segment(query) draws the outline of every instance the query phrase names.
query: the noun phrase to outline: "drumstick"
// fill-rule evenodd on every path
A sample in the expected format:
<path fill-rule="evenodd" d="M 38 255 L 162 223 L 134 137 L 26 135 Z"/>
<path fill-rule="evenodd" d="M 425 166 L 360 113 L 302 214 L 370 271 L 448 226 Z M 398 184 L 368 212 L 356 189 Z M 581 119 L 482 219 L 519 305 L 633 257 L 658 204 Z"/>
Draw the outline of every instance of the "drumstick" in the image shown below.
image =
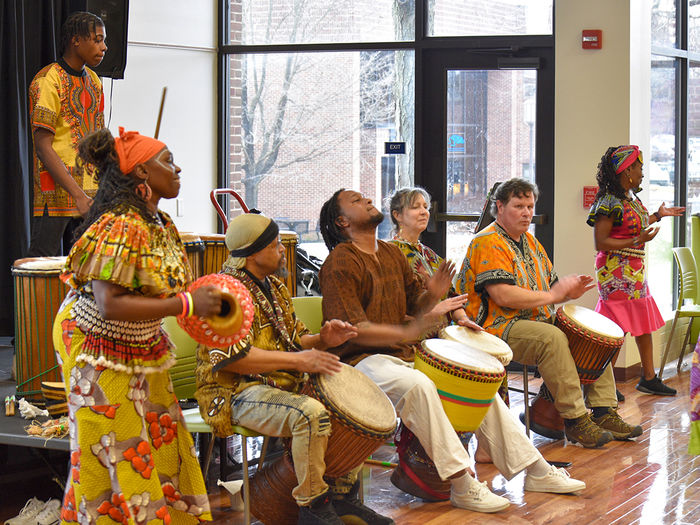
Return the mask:
<path fill-rule="evenodd" d="M 159 111 L 157 119 L 156 127 L 154 137 L 157 139 L 159 135 L 159 131 L 162 117 L 167 90 L 167 86 L 164 86 L 163 89 L 162 94 Z"/>
<path fill-rule="evenodd" d="M 397 466 L 397 463 L 382 461 L 369 458 L 364 461 L 365 465 L 366 464 L 381 466 L 393 468 Z"/>

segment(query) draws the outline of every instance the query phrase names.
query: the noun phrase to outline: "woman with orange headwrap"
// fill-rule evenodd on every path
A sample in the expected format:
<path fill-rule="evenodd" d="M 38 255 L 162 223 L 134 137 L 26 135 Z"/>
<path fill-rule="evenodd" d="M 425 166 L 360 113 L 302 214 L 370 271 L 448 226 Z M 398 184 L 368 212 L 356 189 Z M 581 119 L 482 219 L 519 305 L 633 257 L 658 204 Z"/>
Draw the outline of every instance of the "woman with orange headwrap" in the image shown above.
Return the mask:
<path fill-rule="evenodd" d="M 594 228 L 595 247 L 598 252 L 595 262 L 600 297 L 595 310 L 616 322 L 626 332 L 634 336 L 640 354 L 643 374 L 636 388 L 644 393 L 660 395 L 675 395 L 676 391 L 663 383 L 656 375 L 653 362 L 652 332 L 665 324 L 653 298 L 648 290 L 644 261 L 646 243 L 652 240 L 658 232 L 658 226 L 649 226 L 667 216 L 681 216 L 685 209 L 681 207 L 666 207 L 664 202 L 657 211 L 650 215 L 636 194 L 640 189 L 643 176 L 642 169 L 642 152 L 635 144 L 608 148 L 598 165 L 597 180 L 599 188 L 595 201 L 590 210 L 587 223 Z"/>
<path fill-rule="evenodd" d="M 87 136 L 78 147 L 79 170 L 87 162 L 95 167 L 99 190 L 68 257 L 61 279 L 71 287 L 54 322 L 54 343 L 67 387 L 70 424 L 71 463 L 61 516 L 62 523 L 183 523 L 211 519 L 207 494 L 190 434 L 185 427 L 167 370 L 174 362 L 169 342 L 160 326 L 162 317 L 177 315 L 212 315 L 220 312 L 220 293 L 213 287 L 203 287 L 190 294 L 183 291 L 193 278 L 183 244 L 169 215 L 157 209 L 160 198 L 175 198 L 180 191 L 179 169 L 165 143 L 122 129 L 115 140 L 106 128 Z"/>

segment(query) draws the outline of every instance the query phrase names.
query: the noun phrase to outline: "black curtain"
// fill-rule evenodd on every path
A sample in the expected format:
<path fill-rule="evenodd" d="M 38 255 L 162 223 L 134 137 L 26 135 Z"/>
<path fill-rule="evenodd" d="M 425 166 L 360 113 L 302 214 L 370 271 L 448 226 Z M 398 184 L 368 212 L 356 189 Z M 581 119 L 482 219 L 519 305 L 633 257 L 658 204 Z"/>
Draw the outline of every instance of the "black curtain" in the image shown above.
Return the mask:
<path fill-rule="evenodd" d="M 70 0 L 1 0 L 0 7 L 0 100 L 0 193 L 3 204 L 0 208 L 0 301 L 0 336 L 12 335 L 14 331 L 13 310 L 13 285 L 10 268 L 13 262 L 26 254 L 29 243 L 29 226 L 32 185 L 32 145 L 28 111 L 28 89 L 34 75 L 44 66 L 55 61 L 62 22 L 70 12 L 85 9 L 86 1 Z"/>

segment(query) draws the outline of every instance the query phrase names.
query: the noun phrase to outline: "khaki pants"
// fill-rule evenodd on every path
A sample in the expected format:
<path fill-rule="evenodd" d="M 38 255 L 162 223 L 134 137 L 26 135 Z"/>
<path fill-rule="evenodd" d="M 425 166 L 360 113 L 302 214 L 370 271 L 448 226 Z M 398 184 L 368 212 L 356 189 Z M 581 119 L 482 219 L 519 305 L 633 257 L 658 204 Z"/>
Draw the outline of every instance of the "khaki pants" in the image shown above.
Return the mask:
<path fill-rule="evenodd" d="M 326 492 L 329 488 L 323 477 L 325 470 L 324 458 L 331 429 L 330 418 L 324 406 L 317 400 L 308 396 L 291 393 L 265 385 L 256 385 L 245 389 L 232 399 L 232 424 L 246 427 L 268 436 L 291 437 L 291 452 L 298 484 L 291 493 L 299 506 L 308 505 L 314 498 Z M 335 481 L 334 491 L 341 493 L 349 491 L 356 479 L 360 467 L 345 476 Z"/>
<path fill-rule="evenodd" d="M 567 337 L 560 329 L 549 323 L 526 320 L 515 321 L 510 329 L 507 341 L 513 352 L 513 360 L 526 365 L 537 365 L 543 379 L 553 396 L 556 407 L 562 418 L 573 419 L 582 416 L 587 412 L 586 407 L 617 407 L 617 402 L 612 364 L 608 366 L 596 382 L 584 386 L 583 395 L 577 371 L 569 349 Z M 584 405 L 584 395 L 586 400 Z"/>
<path fill-rule="evenodd" d="M 387 395 L 393 403 L 402 422 L 414 433 L 435 465 L 443 481 L 471 465 L 471 461 L 465 449 L 444 412 L 435 384 L 423 373 L 414 369 L 412 364 L 388 355 L 372 355 L 357 363 L 356 368 L 370 377 Z M 506 479 L 510 479 L 542 457 L 526 436 L 522 428 L 511 415 L 500 396 L 496 395 L 493 403 L 475 434 L 479 442 L 491 456 L 494 464 Z"/>

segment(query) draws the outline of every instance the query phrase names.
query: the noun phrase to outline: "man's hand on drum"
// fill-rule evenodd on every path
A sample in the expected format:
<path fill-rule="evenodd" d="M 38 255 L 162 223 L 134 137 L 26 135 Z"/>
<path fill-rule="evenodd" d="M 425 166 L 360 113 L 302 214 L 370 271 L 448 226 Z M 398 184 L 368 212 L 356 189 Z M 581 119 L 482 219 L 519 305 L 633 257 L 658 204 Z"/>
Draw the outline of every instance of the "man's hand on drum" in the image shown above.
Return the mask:
<path fill-rule="evenodd" d="M 298 360 L 296 367 L 298 371 L 310 373 L 321 373 L 332 374 L 340 372 L 342 367 L 339 356 L 328 352 L 314 349 L 310 349 L 297 352 L 293 354 Z"/>
<path fill-rule="evenodd" d="M 426 281 L 426 288 L 429 293 L 434 299 L 436 301 L 445 296 L 449 290 L 456 271 L 454 263 L 450 261 L 443 261 L 433 275 Z"/>
<path fill-rule="evenodd" d="M 214 286 L 203 286 L 191 292 L 194 304 L 194 315 L 202 317 L 209 317 L 220 314 L 222 305 L 221 290 Z"/>
<path fill-rule="evenodd" d="M 343 344 L 350 339 L 358 336 L 358 329 L 350 323 L 335 319 L 326 321 L 321 328 L 319 335 L 322 343 L 326 348 L 332 348 Z"/>

